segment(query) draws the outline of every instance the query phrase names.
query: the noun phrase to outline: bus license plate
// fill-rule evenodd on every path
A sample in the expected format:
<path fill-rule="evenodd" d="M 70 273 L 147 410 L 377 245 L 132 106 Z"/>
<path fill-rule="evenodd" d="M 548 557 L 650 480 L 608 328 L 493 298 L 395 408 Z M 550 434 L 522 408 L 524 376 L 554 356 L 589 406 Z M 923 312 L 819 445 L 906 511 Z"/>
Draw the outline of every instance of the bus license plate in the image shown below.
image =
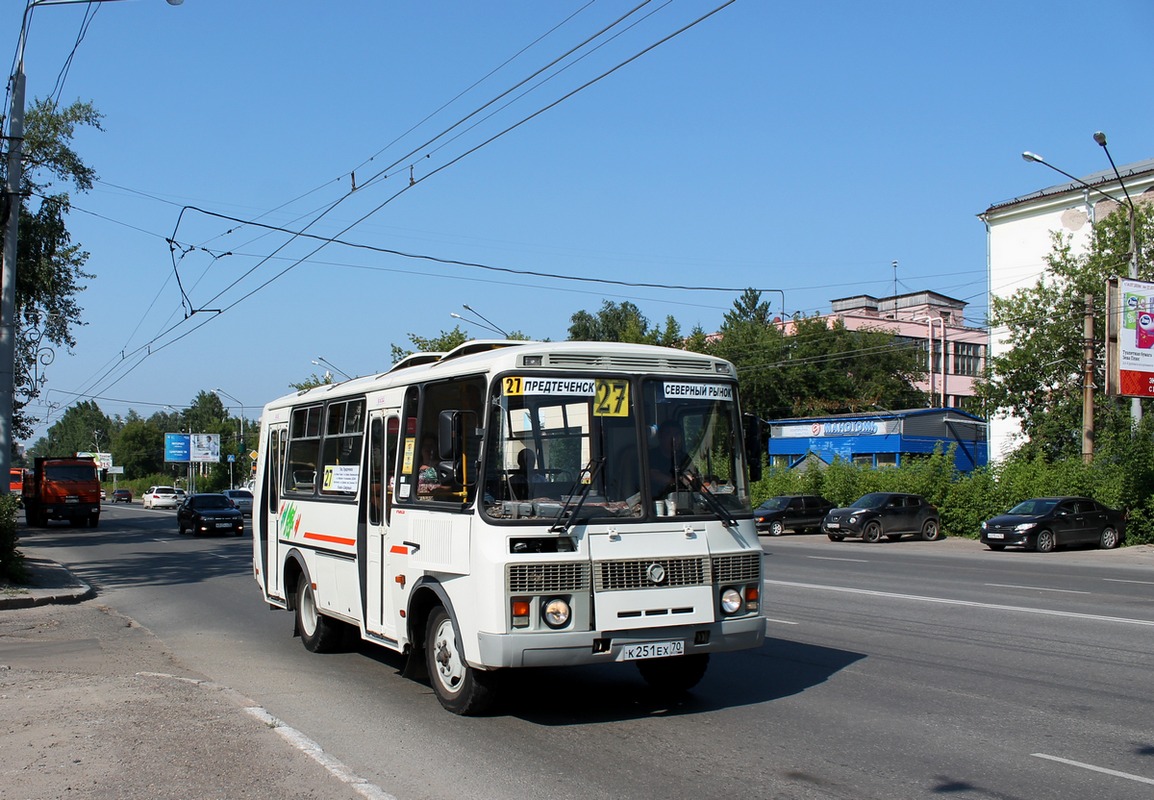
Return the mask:
<path fill-rule="evenodd" d="M 626 645 L 618 653 L 617 661 L 625 661 L 680 656 L 684 654 L 684 641 L 678 640 L 674 641 L 668 641 L 641 643 Z"/>

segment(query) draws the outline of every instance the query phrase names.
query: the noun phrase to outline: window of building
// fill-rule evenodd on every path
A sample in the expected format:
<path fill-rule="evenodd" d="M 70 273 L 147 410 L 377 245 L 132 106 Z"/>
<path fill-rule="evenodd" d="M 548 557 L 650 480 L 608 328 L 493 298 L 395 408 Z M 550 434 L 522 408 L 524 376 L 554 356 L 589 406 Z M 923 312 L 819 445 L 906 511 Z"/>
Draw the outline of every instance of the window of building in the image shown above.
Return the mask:
<path fill-rule="evenodd" d="M 953 374 L 974 377 L 981 375 L 982 370 L 983 352 L 984 348 L 982 344 L 975 343 L 955 342 L 954 347 L 954 365 Z"/>

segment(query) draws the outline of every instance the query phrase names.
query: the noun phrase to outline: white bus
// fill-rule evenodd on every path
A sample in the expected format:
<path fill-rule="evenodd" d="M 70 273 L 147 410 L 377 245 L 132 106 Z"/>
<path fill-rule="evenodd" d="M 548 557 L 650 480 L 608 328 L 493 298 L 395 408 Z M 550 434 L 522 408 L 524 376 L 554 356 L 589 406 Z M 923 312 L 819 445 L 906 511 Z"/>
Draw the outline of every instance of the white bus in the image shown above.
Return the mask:
<path fill-rule="evenodd" d="M 766 630 L 760 600 L 763 554 L 752 519 L 745 448 L 734 366 L 718 358 L 666 348 L 613 343 L 476 341 L 444 353 L 418 353 L 382 373 L 289 395 L 266 405 L 262 415 L 253 522 L 254 574 L 268 603 L 295 612 L 296 631 L 309 651 L 334 650 L 354 630 L 363 639 L 408 655 L 406 674 L 428 678 L 443 707 L 458 714 L 480 714 L 496 696 L 499 677 L 509 668 L 634 661 L 651 687 L 684 692 L 702 679 L 711 653 L 761 646 Z"/>

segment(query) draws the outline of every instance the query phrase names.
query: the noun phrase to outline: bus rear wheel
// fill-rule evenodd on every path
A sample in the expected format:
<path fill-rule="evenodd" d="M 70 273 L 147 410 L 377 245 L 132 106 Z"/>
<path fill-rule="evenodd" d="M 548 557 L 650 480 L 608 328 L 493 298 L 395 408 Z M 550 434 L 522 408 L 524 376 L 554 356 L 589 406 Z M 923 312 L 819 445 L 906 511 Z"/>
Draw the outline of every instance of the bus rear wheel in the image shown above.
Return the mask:
<path fill-rule="evenodd" d="M 295 602 L 296 620 L 296 628 L 306 649 L 315 653 L 325 653 L 335 651 L 343 639 L 343 632 L 338 621 L 327 618 L 318 611 L 311 583 L 306 575 L 302 574 L 298 580 Z"/>
<path fill-rule="evenodd" d="M 427 625 L 424 651 L 430 683 L 441 705 L 450 712 L 465 716 L 480 714 L 487 710 L 496 699 L 496 673 L 475 669 L 467 664 L 459 647 L 452 618 L 444 606 L 437 606 L 430 614 Z"/>

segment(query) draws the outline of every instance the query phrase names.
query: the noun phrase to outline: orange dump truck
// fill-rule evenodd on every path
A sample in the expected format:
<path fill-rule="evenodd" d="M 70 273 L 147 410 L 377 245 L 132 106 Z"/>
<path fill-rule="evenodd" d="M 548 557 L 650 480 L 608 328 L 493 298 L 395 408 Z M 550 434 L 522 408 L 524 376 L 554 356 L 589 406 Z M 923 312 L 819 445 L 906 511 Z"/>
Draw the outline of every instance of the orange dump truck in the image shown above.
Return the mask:
<path fill-rule="evenodd" d="M 62 457 L 41 457 L 35 459 L 34 469 L 24 472 L 22 491 L 27 523 L 31 527 L 45 527 L 50 519 L 66 519 L 74 526 L 86 525 L 93 528 L 98 525 L 101 508 L 100 485 L 96 463 L 90 458 Z"/>

